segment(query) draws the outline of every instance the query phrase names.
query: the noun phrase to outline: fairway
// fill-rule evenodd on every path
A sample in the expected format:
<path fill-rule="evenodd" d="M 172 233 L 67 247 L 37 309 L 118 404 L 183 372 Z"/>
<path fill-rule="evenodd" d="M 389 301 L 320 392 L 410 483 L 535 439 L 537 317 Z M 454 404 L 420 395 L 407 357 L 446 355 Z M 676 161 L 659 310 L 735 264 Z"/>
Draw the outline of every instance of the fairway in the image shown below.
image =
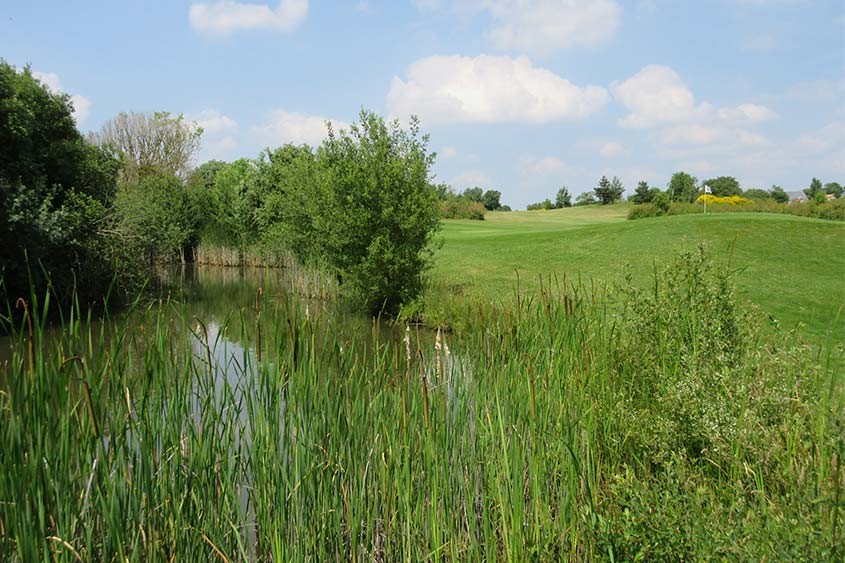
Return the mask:
<path fill-rule="evenodd" d="M 627 221 L 628 203 L 606 206 L 594 206 L 545 211 L 488 213 L 486 221 L 443 221 L 443 246 L 438 252 L 433 274 L 434 284 L 449 293 L 496 301 L 513 295 L 518 270 L 523 290 L 537 289 L 541 274 L 611 285 L 623 281 L 626 264 L 631 266 L 636 282 L 645 283 L 654 267 L 664 265 L 683 248 L 692 248 L 704 241 L 711 256 L 737 270 L 735 281 L 739 295 L 763 309 L 787 329 L 801 325 L 803 333 L 814 339 L 830 336 L 841 342 L 845 333 L 845 319 L 840 313 L 845 302 L 845 224 L 801 217 L 767 214 L 717 214 L 673 216 Z"/>

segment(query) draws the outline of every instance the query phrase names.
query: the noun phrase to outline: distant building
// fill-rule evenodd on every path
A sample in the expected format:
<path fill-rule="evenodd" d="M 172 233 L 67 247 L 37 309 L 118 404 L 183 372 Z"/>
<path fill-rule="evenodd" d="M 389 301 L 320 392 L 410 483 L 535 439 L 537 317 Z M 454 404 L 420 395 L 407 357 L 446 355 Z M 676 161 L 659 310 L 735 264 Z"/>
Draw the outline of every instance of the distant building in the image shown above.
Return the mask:
<path fill-rule="evenodd" d="M 789 202 L 795 201 L 797 202 L 806 201 L 806 194 L 802 191 L 788 191 L 786 192 L 789 197 Z"/>

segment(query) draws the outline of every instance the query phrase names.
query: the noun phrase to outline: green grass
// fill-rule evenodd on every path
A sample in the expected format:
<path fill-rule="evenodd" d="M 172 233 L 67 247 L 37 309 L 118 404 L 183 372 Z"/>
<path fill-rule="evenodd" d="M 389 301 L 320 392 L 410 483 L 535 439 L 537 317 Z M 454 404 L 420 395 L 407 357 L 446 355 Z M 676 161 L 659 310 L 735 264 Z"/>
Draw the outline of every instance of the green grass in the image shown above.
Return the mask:
<path fill-rule="evenodd" d="M 717 214 L 673 216 L 627 222 L 628 203 L 606 206 L 591 206 L 548 211 L 489 213 L 485 221 L 444 221 L 442 248 L 438 252 L 433 277 L 435 288 L 431 300 L 446 299 L 451 295 L 497 301 L 513 295 L 518 270 L 522 289 L 537 289 L 540 275 L 583 279 L 610 285 L 624 281 L 625 265 L 630 265 L 638 280 L 646 281 L 655 264 L 661 267 L 680 250 L 705 242 L 712 257 L 739 270 L 735 278 L 740 298 L 749 300 L 789 329 L 803 324 L 805 333 L 815 339 L 845 335 L 845 310 L 836 321 L 837 313 L 845 304 L 845 223 L 774 214 Z"/>

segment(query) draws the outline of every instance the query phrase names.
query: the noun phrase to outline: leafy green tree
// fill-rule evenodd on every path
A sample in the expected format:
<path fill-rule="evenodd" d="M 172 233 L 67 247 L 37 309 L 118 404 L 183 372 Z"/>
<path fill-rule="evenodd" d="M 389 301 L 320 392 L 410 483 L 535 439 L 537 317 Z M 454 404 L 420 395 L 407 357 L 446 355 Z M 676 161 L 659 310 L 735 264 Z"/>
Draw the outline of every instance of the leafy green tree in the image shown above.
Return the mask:
<path fill-rule="evenodd" d="M 116 207 L 120 216 L 120 228 L 127 239 L 137 241 L 137 248 L 149 263 L 159 260 L 174 260 L 178 258 L 185 262 L 185 249 L 191 240 L 196 226 L 196 218 L 192 215 L 190 203 L 184 184 L 174 175 L 155 174 L 143 176 L 137 185 L 126 185 L 120 189 L 116 202 Z"/>
<path fill-rule="evenodd" d="M 471 201 L 484 204 L 484 194 L 482 188 L 475 186 L 477 187 L 467 188 L 463 191 L 461 195 L 465 198 Z"/>
<path fill-rule="evenodd" d="M 572 206 L 572 198 L 571 194 L 566 186 L 562 186 L 558 191 L 556 195 L 555 204 L 555 208 L 566 208 Z"/>
<path fill-rule="evenodd" d="M 703 185 L 710 186 L 712 195 L 722 197 L 740 195 L 742 191 L 740 184 L 734 177 L 723 176 L 704 181 Z"/>
<path fill-rule="evenodd" d="M 541 202 L 529 204 L 526 209 L 530 211 L 535 210 L 548 210 L 556 208 L 551 200 L 547 198 Z"/>
<path fill-rule="evenodd" d="M 597 186 L 594 190 L 595 195 L 601 205 L 606 205 L 618 200 L 621 198 L 624 191 L 624 187 L 619 179 L 615 175 L 612 181 L 608 180 L 606 176 L 602 176 Z"/>
<path fill-rule="evenodd" d="M 843 187 L 837 182 L 831 182 L 824 185 L 824 190 L 826 194 L 834 195 L 837 199 L 843 195 Z"/>
<path fill-rule="evenodd" d="M 697 178 L 683 171 L 680 171 L 673 174 L 668 185 L 668 193 L 670 201 L 689 202 L 694 201 L 697 196 L 698 189 L 697 184 Z"/>
<path fill-rule="evenodd" d="M 824 193 L 822 182 L 818 179 L 814 177 L 811 181 L 811 183 L 809 187 L 803 190 L 804 194 L 807 196 L 808 200 L 813 200 L 818 193 Z"/>
<path fill-rule="evenodd" d="M 741 193 L 742 197 L 750 199 L 767 199 L 771 198 L 771 193 L 767 190 L 755 188 L 745 190 Z"/>
<path fill-rule="evenodd" d="M 29 282 L 33 283 L 36 294 L 42 296 L 49 283 L 61 301 L 69 299 L 75 287 L 82 302 L 102 298 L 113 278 L 112 245 L 106 240 L 110 219 L 109 210 L 115 193 L 118 162 L 110 153 L 86 142 L 76 128 L 69 97 L 65 94 L 54 94 L 34 77 L 28 67 L 20 71 L 0 59 L 0 301 L 12 302 L 19 297 L 29 298 Z"/>
<path fill-rule="evenodd" d="M 358 122 L 337 133 L 329 127 L 329 135 L 317 152 L 319 213 L 314 217 L 314 233 L 329 266 L 337 272 L 343 296 L 371 313 L 383 312 L 395 313 L 401 305 L 417 297 L 423 288 L 423 274 L 432 262 L 432 238 L 440 225 L 438 194 L 430 185 L 430 171 L 434 156 L 428 150 L 428 136 L 420 134 L 419 121 L 413 116 L 407 131 L 397 121 L 387 124 L 379 115 L 362 110 Z"/>
<path fill-rule="evenodd" d="M 496 190 L 487 190 L 482 197 L 482 203 L 486 209 L 491 211 L 498 210 L 501 206 L 500 197 L 501 199 L 501 192 Z"/>
<path fill-rule="evenodd" d="M 632 203 L 639 204 L 649 203 L 652 201 L 654 194 L 652 189 L 646 181 L 640 181 L 631 199 Z"/>
<path fill-rule="evenodd" d="M 666 214 L 669 210 L 670 204 L 670 200 L 668 194 L 662 191 L 658 191 L 653 195 L 651 203 L 658 209 L 661 214 Z"/>
<path fill-rule="evenodd" d="M 170 174 L 186 179 L 190 171 L 190 161 L 199 148 L 202 129 L 194 123 L 186 122 L 181 114 L 174 116 L 167 112 L 144 113 L 122 112 L 104 124 L 101 130 L 93 136 L 96 143 L 112 150 L 121 157 L 122 163 L 120 180 L 125 183 L 137 183 L 144 175 Z"/>
<path fill-rule="evenodd" d="M 591 205 L 597 203 L 595 195 L 593 191 L 589 191 L 578 195 L 575 201 L 575 206 Z"/>
<path fill-rule="evenodd" d="M 769 192 L 770 196 L 778 203 L 785 203 L 789 202 L 789 195 L 779 186 L 773 185 Z"/>

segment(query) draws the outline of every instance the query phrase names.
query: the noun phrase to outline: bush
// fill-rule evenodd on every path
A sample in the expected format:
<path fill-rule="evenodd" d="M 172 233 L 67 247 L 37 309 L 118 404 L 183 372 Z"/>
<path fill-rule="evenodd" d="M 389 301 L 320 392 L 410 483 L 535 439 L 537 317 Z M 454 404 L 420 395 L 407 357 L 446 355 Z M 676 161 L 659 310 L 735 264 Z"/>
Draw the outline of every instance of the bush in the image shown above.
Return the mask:
<path fill-rule="evenodd" d="M 427 150 L 428 137 L 420 135 L 418 121 L 413 117 L 408 131 L 402 129 L 398 121 L 386 124 L 382 118 L 370 112 L 362 111 L 358 123 L 351 125 L 349 131 L 329 129 L 329 135 L 317 152 L 316 215 L 313 219 L 314 238 L 317 242 L 321 256 L 338 277 L 341 294 L 353 305 L 370 313 L 396 313 L 402 304 L 419 296 L 423 286 L 423 274 L 430 264 L 433 251 L 430 244 L 441 219 L 437 190 L 430 184 L 430 168 L 434 158 Z"/>
<path fill-rule="evenodd" d="M 733 206 L 754 204 L 751 200 L 737 195 L 725 196 L 718 196 L 710 194 L 703 194 L 696 199 L 696 203 L 701 204 L 705 202 L 709 205 L 729 205 Z"/>
<path fill-rule="evenodd" d="M 485 214 L 487 210 L 484 205 L 478 202 L 472 201 L 462 196 L 451 195 L 440 201 L 440 207 L 441 217 L 445 219 L 455 219 L 484 220 Z"/>
<path fill-rule="evenodd" d="M 651 203 L 633 205 L 629 210 L 628 215 L 628 219 L 638 219 L 652 217 L 656 217 L 664 214 L 664 212 L 657 206 Z"/>

